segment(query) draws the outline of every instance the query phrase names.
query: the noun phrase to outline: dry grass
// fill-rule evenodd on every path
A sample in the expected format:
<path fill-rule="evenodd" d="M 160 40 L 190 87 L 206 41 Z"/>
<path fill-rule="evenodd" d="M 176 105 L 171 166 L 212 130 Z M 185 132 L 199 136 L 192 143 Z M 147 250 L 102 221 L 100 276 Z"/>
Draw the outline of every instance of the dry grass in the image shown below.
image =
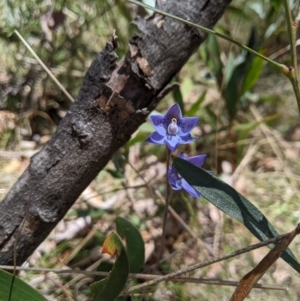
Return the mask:
<path fill-rule="evenodd" d="M 124 177 L 120 179 L 113 178 L 108 171 L 103 171 L 79 199 L 66 217 L 29 260 L 29 266 L 59 268 L 68 267 L 85 269 L 95 269 L 98 260 L 102 258 L 100 251 L 101 244 L 106 234 L 114 228 L 114 218 L 119 215 L 127 218 L 137 225 L 145 240 L 149 264 L 157 254 L 158 245 L 160 244 L 162 204 L 159 196 L 164 193 L 164 178 L 165 168 L 155 155 L 141 157 L 141 151 L 153 153 L 154 147 L 137 144 L 129 149 L 129 162 L 123 161 Z M 250 157 L 236 169 L 238 174 L 234 174 L 235 187 L 257 206 L 268 218 L 280 233 L 291 231 L 298 222 L 300 212 L 298 206 L 300 200 L 299 187 L 299 178 L 300 166 L 298 158 L 300 147 L 293 142 L 287 142 L 275 131 L 268 129 L 273 135 L 267 139 L 261 128 L 256 128 L 251 135 L 260 142 L 260 146 L 250 153 Z M 204 261 L 210 258 L 213 251 L 217 257 L 257 242 L 244 226 L 221 213 L 203 199 L 197 200 L 188 198 L 184 193 L 175 193 L 172 204 L 182 220 L 189 225 L 187 232 L 173 216 L 168 220 L 167 255 L 167 271 L 173 271 L 194 263 Z M 32 285 L 48 296 L 52 296 L 57 300 L 87 300 L 86 293 L 92 278 L 84 276 L 64 276 L 48 273 L 43 276 L 24 273 L 20 274 Z M 201 300 L 221 300 L 228 300 L 235 287 L 217 286 L 201 284 L 181 284 L 169 282 L 157 286 L 153 295 L 154 299 L 173 300 L 190 300 L 201 297 Z M 248 300 L 298 300 L 297 288 L 299 283 L 299 277 L 283 260 L 279 260 L 262 279 L 259 283 L 279 285 L 289 288 L 289 293 L 262 289 L 253 289 Z M 233 259 L 198 270 L 189 276 L 196 277 L 237 281 L 259 262 L 269 249 L 263 248 Z M 18 158 L 2 159 L 1 171 L 2 175 L 1 191 L 3 196 L 22 170 L 24 163 Z M 276 139 L 276 143 L 283 157 L 278 158 L 271 150 L 270 139 Z M 297 238 L 290 247 L 299 259 L 299 243 Z M 250 144 L 245 149 L 245 153 L 252 148 Z M 114 166 L 111 162 L 107 167 L 113 170 Z M 194 241 L 195 233 L 198 238 Z M 16 152 L 10 154 L 16 156 Z"/>
<path fill-rule="evenodd" d="M 165 171 L 164 152 L 161 148 L 137 143 L 128 148 L 128 156 L 124 160 L 125 148 L 115 155 L 118 164 L 110 163 L 87 188 L 64 219 L 28 260 L 27 266 L 57 269 L 69 268 L 94 271 L 102 259 L 101 246 L 106 234 L 115 228 L 115 218 L 120 215 L 130 220 L 140 230 L 146 246 L 146 269 L 154 262 L 159 252 L 163 207 L 162 197 L 165 191 Z M 271 128 L 263 122 L 248 134 L 247 138 L 236 143 L 228 140 L 225 131 L 219 132 L 218 157 L 215 161 L 215 134 L 208 135 L 196 146 L 186 147 L 185 151 L 191 155 L 199 152 L 208 153 L 209 157 L 204 167 L 213 171 L 215 162 L 229 160 L 233 146 L 242 150 L 242 157 L 235 169 L 234 173 L 225 170 L 221 176 L 258 207 L 281 234 L 293 230 L 299 221 L 300 181 L 300 154 L 298 114 L 290 85 L 285 78 L 268 75 L 260 81 L 256 87 L 256 91 L 262 98 L 271 95 L 280 95 L 281 99 L 274 104 L 263 103 L 262 107 L 253 105 L 249 111 L 240 113 L 243 120 L 251 122 L 262 120 L 262 115 L 276 113 L 280 116 Z M 195 200 L 182 192 L 175 192 L 171 204 L 177 214 L 171 214 L 167 224 L 167 246 L 165 253 L 167 259 L 163 267 L 163 272 L 174 271 L 197 262 L 202 262 L 214 256 L 221 256 L 257 242 L 244 226 L 221 213 L 204 199 Z M 29 145 L 21 132 L 28 128 L 29 118 L 27 112 L 20 117 L 22 122 L 16 123 L 13 129 L 6 129 L 0 133 L 0 198 L 2 199 L 29 163 L 30 156 L 42 146 L 50 137 L 50 133 L 42 134 L 37 143 L 33 142 Z M 50 272 L 36 273 L 23 271 L 19 275 L 51 300 L 89 300 L 89 284 L 93 282 L 93 277 L 84 275 L 60 274 Z M 141 292 L 142 296 L 135 296 L 132 300 L 229 300 L 235 287 L 187 283 L 175 283 L 171 282 L 162 283 L 146 292 Z M 196 54 L 178 76 L 182 79 L 182 92 L 186 108 L 190 107 L 206 89 L 208 94 L 198 113 L 208 121 L 208 109 L 216 113 L 222 122 L 223 105 L 214 82 L 197 82 L 200 70 L 207 68 L 200 63 Z M 286 300 L 295 301 L 300 299 L 299 290 L 299 275 L 280 258 L 261 280 L 260 283 L 276 285 L 289 288 L 289 292 L 263 289 L 253 289 L 247 300 Z M 237 281 L 258 263 L 267 252 L 268 248 L 263 248 L 198 270 L 187 276 L 213 279 Z M 105 15 L 104 21 L 91 23 L 90 31 L 83 32 L 82 40 L 98 39 L 93 45 L 89 45 L 90 52 L 99 51 L 99 45 L 104 45 L 114 27 L 107 27 L 111 17 Z M 0 56 L 0 61 L 14 72 L 17 67 L 15 58 L 21 52 L 11 42 Z M 76 66 L 72 70 L 73 75 L 81 78 L 84 70 L 89 64 L 91 58 L 83 58 L 85 63 L 81 66 L 81 53 L 76 56 Z M 298 237 L 290 246 L 296 257 L 300 259 L 300 243 Z M 200 133 L 210 132 L 212 125 L 205 121 L 196 131 Z M 65 108 L 57 105 L 51 94 L 50 102 L 61 116 L 65 113 Z M 166 108 L 173 98 L 169 97 L 159 106 L 158 110 Z M 0 69 L 0 82 L 8 79 L 8 74 Z M 127 20 L 122 17 L 121 24 L 125 26 L 122 35 L 127 36 L 126 28 Z M 75 21 L 69 19 L 68 28 L 76 28 Z M 21 66 L 20 77 L 26 73 L 26 64 Z M 125 38 L 121 40 L 122 52 L 126 47 Z M 10 144 L 9 140 L 15 134 L 14 144 Z M 4 42 L 0 39 L 0 48 Z M 119 14 L 114 10 L 112 14 Z"/>

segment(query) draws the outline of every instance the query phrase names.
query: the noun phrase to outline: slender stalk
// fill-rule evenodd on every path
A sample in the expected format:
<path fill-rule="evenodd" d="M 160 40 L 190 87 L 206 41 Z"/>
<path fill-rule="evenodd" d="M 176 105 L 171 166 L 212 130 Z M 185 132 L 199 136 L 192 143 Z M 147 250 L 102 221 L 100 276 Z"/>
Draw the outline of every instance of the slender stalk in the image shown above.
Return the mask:
<path fill-rule="evenodd" d="M 84 270 L 61 269 L 41 268 L 32 268 L 17 266 L 16 267 L 3 265 L 4 266 L 0 266 L 0 269 L 11 270 L 15 269 L 19 271 L 27 271 L 41 273 L 48 273 L 48 272 L 60 274 L 80 274 L 91 277 L 98 276 L 102 276 L 106 277 L 111 273 L 109 272 L 90 271 Z M 237 286 L 238 281 L 232 281 L 216 279 L 195 278 L 189 277 L 177 277 L 169 280 L 175 282 L 192 283 L 196 283 L 214 285 Z M 141 274 L 135 273 L 133 274 L 129 274 L 129 278 L 134 279 L 139 279 L 150 280 L 155 279 L 160 277 L 160 275 L 146 274 Z M 283 286 L 264 284 L 257 284 L 254 286 L 255 288 L 266 289 L 288 291 L 288 288 Z"/>
<path fill-rule="evenodd" d="M 258 248 L 272 244 L 275 244 L 288 235 L 290 234 L 288 232 L 287 234 L 281 235 L 271 239 L 255 244 L 242 249 L 238 250 L 227 255 L 222 257 L 217 257 L 207 261 L 195 264 L 177 271 L 168 274 L 160 277 L 135 286 L 130 288 L 127 290 L 123 291 L 122 295 L 123 294 L 131 294 L 134 292 L 149 286 L 154 285 L 158 283 L 163 281 L 167 281 L 175 277 L 195 270 L 212 264 L 218 262 L 231 258 L 236 256 L 253 250 Z"/>
<path fill-rule="evenodd" d="M 286 18 L 287 27 L 290 45 L 290 48 L 292 65 L 295 71 L 295 75 L 297 79 L 298 77 L 298 70 L 297 61 L 296 42 L 296 35 L 298 22 L 296 20 L 295 22 L 293 21 L 291 12 L 289 4 L 289 0 L 285 0 L 282 2 L 284 2 Z"/>
<path fill-rule="evenodd" d="M 56 78 L 49 69 L 42 61 L 30 46 L 21 35 L 17 30 L 14 30 L 15 33 L 25 46 L 30 52 L 45 71 L 55 83 L 61 90 L 71 102 L 74 102 L 74 99 L 62 85 Z"/>
<path fill-rule="evenodd" d="M 171 152 L 168 148 L 167 146 L 166 148 L 166 161 L 167 159 L 166 166 L 166 201 L 163 218 L 162 236 L 160 253 L 158 258 L 157 263 L 162 259 L 165 247 L 166 231 L 166 226 L 167 218 L 169 210 L 169 207 L 171 196 L 172 191 L 170 185 L 168 181 L 168 171 L 170 166 Z"/>
<path fill-rule="evenodd" d="M 194 27 L 203 31 L 207 33 L 215 35 L 234 44 L 247 51 L 253 54 L 270 63 L 278 68 L 282 71 L 284 67 L 284 65 L 276 62 L 254 50 L 246 46 L 231 38 L 216 31 L 188 21 L 176 16 L 167 13 L 135 0 L 129 0 L 127 1 L 143 7 L 151 10 L 162 15 L 166 16 L 190 26 Z"/>
<path fill-rule="evenodd" d="M 284 0 L 286 19 L 288 33 L 290 45 L 291 60 L 292 66 L 288 71 L 290 72 L 283 73 L 290 79 L 295 94 L 298 106 L 299 114 L 300 112 L 300 89 L 298 75 L 297 53 L 296 50 L 296 34 L 298 26 L 298 21 L 293 21 L 289 4 L 289 0 Z"/>

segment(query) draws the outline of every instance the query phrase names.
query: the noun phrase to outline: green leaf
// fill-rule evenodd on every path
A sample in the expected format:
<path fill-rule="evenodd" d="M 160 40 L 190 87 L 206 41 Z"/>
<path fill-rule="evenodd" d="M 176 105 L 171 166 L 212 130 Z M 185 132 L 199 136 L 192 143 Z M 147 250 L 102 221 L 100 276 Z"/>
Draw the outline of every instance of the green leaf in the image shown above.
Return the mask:
<path fill-rule="evenodd" d="M 241 140 L 246 139 L 246 138 L 250 131 L 251 131 L 261 124 L 269 122 L 275 120 L 279 117 L 278 114 L 275 114 L 264 117 L 262 120 L 258 121 L 244 123 L 238 124 L 233 126 L 233 130 L 240 133 L 239 134 L 238 140 Z"/>
<path fill-rule="evenodd" d="M 178 103 L 181 109 L 183 115 L 185 115 L 184 109 L 184 105 L 183 98 L 180 88 L 181 87 L 175 87 L 177 88 L 173 89 L 172 93 L 174 100 L 174 101 Z"/>
<path fill-rule="evenodd" d="M 34 301 L 45 301 L 46 299 L 39 293 L 33 288 L 26 283 L 15 276 L 15 278 L 13 275 L 2 270 L 0 270 L 0 301 L 29 301 L 27 300 Z M 12 286 L 12 290 L 11 297 L 9 299 L 11 286 Z"/>
<path fill-rule="evenodd" d="M 232 73 L 231 73 L 227 83 L 224 87 L 224 96 L 226 104 L 226 109 L 230 117 L 230 120 L 233 120 L 237 114 L 239 101 L 240 101 L 239 86 L 239 77 L 237 76 L 238 70 L 239 69 L 235 68 Z"/>
<path fill-rule="evenodd" d="M 113 256 L 117 256 L 115 263 L 112 270 L 108 276 L 104 279 L 100 281 L 94 283 L 90 286 L 92 291 L 93 297 L 92 301 L 111 301 L 115 300 L 122 291 L 126 283 L 128 277 L 129 271 L 129 264 L 125 249 L 119 236 L 115 232 L 111 232 L 105 240 L 103 246 L 102 253 L 107 253 Z"/>
<path fill-rule="evenodd" d="M 182 95 L 182 99 L 187 99 L 193 90 L 194 88 L 194 84 L 193 80 L 189 77 L 185 77 L 181 83 L 180 86 L 180 90 Z M 182 113 L 184 115 L 185 115 L 185 111 L 183 109 Z M 184 108 L 184 103 L 182 103 L 182 105 Z"/>
<path fill-rule="evenodd" d="M 275 10 L 278 10 L 282 3 L 282 1 L 280 0 L 271 0 L 271 3 Z"/>
<path fill-rule="evenodd" d="M 230 216 L 238 220 L 244 224 L 252 234 L 253 234 L 261 241 L 278 236 L 278 233 L 263 214 L 249 201 L 230 186 L 224 182 L 216 178 L 209 173 L 180 158 L 174 158 L 173 165 L 180 175 L 205 198 L 218 208 Z M 291 251 L 288 249 L 280 256 L 297 271 L 300 273 L 300 265 Z"/>
<path fill-rule="evenodd" d="M 112 177 L 119 179 L 120 179 L 124 178 L 123 174 L 118 171 L 119 170 L 114 170 L 110 168 L 105 168 L 104 170 L 109 173 Z"/>
<path fill-rule="evenodd" d="M 199 107 L 202 103 L 204 100 L 206 95 L 206 91 L 204 91 L 198 99 L 191 107 L 186 113 L 185 115 L 188 116 L 192 116 L 196 115 L 197 111 L 198 111 Z"/>
<path fill-rule="evenodd" d="M 223 76 L 223 65 L 220 56 L 220 52 L 219 45 L 217 39 L 215 35 L 209 34 L 207 40 L 207 48 L 208 60 L 207 62 L 210 68 L 214 74 L 217 80 L 219 86 L 222 86 Z"/>
<path fill-rule="evenodd" d="M 108 261 L 101 261 L 101 262 L 97 268 L 96 272 L 107 272 L 107 273 L 111 271 L 113 267 L 113 263 Z M 101 280 L 105 278 L 105 276 L 96 275 L 93 280 L 93 282 L 96 282 Z"/>
<path fill-rule="evenodd" d="M 226 66 L 224 72 L 224 84 L 227 85 L 231 78 L 233 74 L 233 72 L 237 66 L 235 60 L 234 56 L 232 52 L 230 52 L 228 58 Z"/>
<path fill-rule="evenodd" d="M 253 59 L 254 55 L 248 52 L 241 51 L 243 52 L 236 58 L 234 60 L 231 52 L 229 55 L 228 60 L 226 68 L 224 72 L 224 96 L 226 103 L 226 109 L 229 115 L 231 121 L 235 118 L 238 111 L 242 94 L 241 93 L 242 83 L 248 72 L 249 67 Z M 252 28 L 250 36 L 246 45 L 250 48 L 255 48 L 256 40 L 256 35 L 255 28 Z"/>
<path fill-rule="evenodd" d="M 144 264 L 144 259 L 145 261 L 144 254 L 145 256 L 144 242 L 140 233 L 137 228 L 124 218 L 120 217 L 117 217 L 116 221 L 117 233 L 123 238 L 125 238 L 127 249 L 127 254 L 131 273 L 136 273 L 140 271 Z"/>
<path fill-rule="evenodd" d="M 250 69 L 244 79 L 242 89 L 241 95 L 248 91 L 252 88 L 259 78 L 263 68 L 264 64 L 265 61 L 258 57 L 255 57 L 251 65 Z"/>
<path fill-rule="evenodd" d="M 125 144 L 126 151 L 127 149 L 128 151 L 130 147 L 138 143 L 143 142 L 146 140 L 149 135 L 144 133 L 140 133 L 140 132 L 136 135 Z M 152 125 L 152 130 L 151 134 L 154 131 L 153 126 Z"/>

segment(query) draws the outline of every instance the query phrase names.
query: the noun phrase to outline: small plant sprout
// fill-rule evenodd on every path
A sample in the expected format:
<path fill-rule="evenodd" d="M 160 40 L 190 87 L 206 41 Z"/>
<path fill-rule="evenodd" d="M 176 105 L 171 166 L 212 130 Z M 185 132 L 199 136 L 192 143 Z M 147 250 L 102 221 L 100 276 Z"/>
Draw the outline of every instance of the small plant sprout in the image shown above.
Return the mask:
<path fill-rule="evenodd" d="M 173 190 L 179 190 L 183 189 L 186 191 L 191 195 L 197 198 L 201 197 L 200 193 L 194 189 L 191 185 L 189 185 L 187 181 L 180 176 L 173 166 L 170 166 L 168 172 L 168 180 L 170 185 Z M 185 160 L 194 165 L 200 168 L 201 168 L 205 160 L 206 156 L 207 155 L 199 155 L 188 158 L 184 153 L 181 153 L 178 157 Z"/>
<path fill-rule="evenodd" d="M 170 107 L 164 115 L 151 115 L 150 119 L 155 129 L 155 131 L 147 138 L 146 142 L 155 144 L 160 145 L 166 144 L 168 148 L 173 153 L 177 148 L 179 144 L 187 144 L 196 139 L 190 135 L 190 131 L 195 127 L 199 120 L 199 117 L 187 117 L 183 118 L 181 110 L 179 105 L 176 103 Z"/>

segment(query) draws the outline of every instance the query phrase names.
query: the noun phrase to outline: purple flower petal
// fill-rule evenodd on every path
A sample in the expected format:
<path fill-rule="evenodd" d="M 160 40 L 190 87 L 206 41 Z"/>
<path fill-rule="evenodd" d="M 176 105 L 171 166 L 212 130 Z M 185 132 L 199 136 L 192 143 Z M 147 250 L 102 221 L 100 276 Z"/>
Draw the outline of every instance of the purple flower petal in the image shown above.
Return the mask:
<path fill-rule="evenodd" d="M 178 143 L 183 144 L 187 144 L 195 140 L 196 139 L 192 137 L 191 134 L 187 134 L 186 136 L 179 136 L 180 138 L 180 142 Z"/>
<path fill-rule="evenodd" d="M 172 151 L 170 152 L 174 152 L 177 148 L 178 145 L 180 141 L 180 137 L 176 135 L 177 136 L 173 135 L 167 135 L 165 141 L 165 142 L 170 150 Z"/>
<path fill-rule="evenodd" d="M 201 168 L 206 158 L 206 155 L 196 155 L 198 156 L 194 156 L 187 159 L 187 161 L 200 168 Z"/>
<path fill-rule="evenodd" d="M 152 115 L 151 114 L 150 119 L 152 123 L 155 128 L 155 129 L 160 135 L 165 136 L 167 132 L 166 129 L 168 125 L 168 121 L 166 119 L 163 115 Z"/>
<path fill-rule="evenodd" d="M 196 190 L 183 178 L 177 172 L 173 166 L 171 166 L 168 171 L 168 180 L 172 189 L 175 190 L 185 189 L 188 193 L 194 197 L 199 198 L 201 197 L 201 194 Z M 198 167 L 202 166 L 206 157 L 206 155 L 199 155 L 188 158 L 187 158 L 183 152 L 182 152 L 177 156 L 180 158 L 186 160 L 192 164 Z"/>
<path fill-rule="evenodd" d="M 199 117 L 192 117 L 182 118 L 182 113 L 179 105 L 176 103 L 170 107 L 164 115 L 151 115 L 150 119 L 152 123 L 155 128 L 155 132 L 145 141 L 156 144 L 166 144 L 167 146 L 172 152 L 176 150 L 179 144 L 187 144 L 193 141 L 195 139 L 191 136 L 190 132 L 196 125 L 199 120 Z"/>
<path fill-rule="evenodd" d="M 182 188 L 185 190 L 191 195 L 197 198 L 200 198 L 201 196 L 199 192 L 194 189 L 191 185 L 189 185 L 185 179 L 183 179 L 181 180 Z"/>
<path fill-rule="evenodd" d="M 187 156 L 182 152 L 177 156 L 182 159 L 187 160 Z"/>
<path fill-rule="evenodd" d="M 182 189 L 181 182 L 181 180 L 178 174 L 174 168 L 172 167 L 170 167 L 168 171 L 168 177 L 169 183 L 172 189 L 174 190 L 178 190 Z"/>
<path fill-rule="evenodd" d="M 181 133 L 185 134 L 190 133 L 193 128 L 195 127 L 199 120 L 199 118 L 197 117 L 186 117 L 178 120 L 178 126 L 181 132 Z"/>
<path fill-rule="evenodd" d="M 172 118 L 176 118 L 178 122 L 182 117 L 182 113 L 179 105 L 177 104 L 179 103 L 176 103 L 172 105 L 168 110 L 165 115 L 165 119 L 166 117 L 169 123 L 170 123 L 172 119 Z"/>
<path fill-rule="evenodd" d="M 146 140 L 146 142 L 157 144 L 164 144 L 165 142 L 164 143 L 165 139 L 165 136 L 160 135 L 158 132 L 153 132 Z"/>

